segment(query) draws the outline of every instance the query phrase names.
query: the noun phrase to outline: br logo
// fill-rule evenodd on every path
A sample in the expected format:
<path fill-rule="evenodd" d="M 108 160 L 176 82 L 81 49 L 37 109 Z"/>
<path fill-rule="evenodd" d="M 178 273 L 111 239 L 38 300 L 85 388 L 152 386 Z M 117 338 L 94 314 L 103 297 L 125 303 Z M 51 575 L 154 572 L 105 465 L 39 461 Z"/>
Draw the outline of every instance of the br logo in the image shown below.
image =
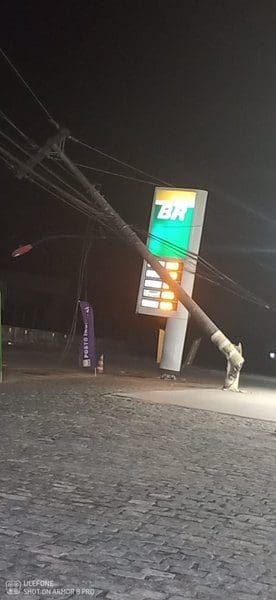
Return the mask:
<path fill-rule="evenodd" d="M 187 206 L 180 206 L 166 203 L 162 203 L 161 206 L 157 216 L 158 219 L 169 220 L 176 221 L 174 220 L 179 219 L 180 221 L 184 221 L 186 214 L 187 210 Z"/>
<path fill-rule="evenodd" d="M 19 580 L 9 580 L 7 581 L 6 582 L 6 593 L 9 595 L 16 595 L 20 594 L 21 588 L 21 581 Z"/>

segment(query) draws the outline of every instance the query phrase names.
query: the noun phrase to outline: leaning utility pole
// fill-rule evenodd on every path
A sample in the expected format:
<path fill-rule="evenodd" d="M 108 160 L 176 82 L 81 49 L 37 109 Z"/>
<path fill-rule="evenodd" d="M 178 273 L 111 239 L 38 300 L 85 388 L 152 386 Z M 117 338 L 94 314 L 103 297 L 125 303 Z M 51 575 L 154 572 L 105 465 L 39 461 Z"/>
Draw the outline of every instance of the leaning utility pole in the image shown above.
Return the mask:
<path fill-rule="evenodd" d="M 162 280 L 167 283 L 178 299 L 184 306 L 197 323 L 202 331 L 227 359 L 228 365 L 224 388 L 233 391 L 238 391 L 239 374 L 244 362 L 244 359 L 238 348 L 221 332 L 215 324 L 200 307 L 170 276 L 166 268 L 161 265 L 157 257 L 150 252 L 147 247 L 130 227 L 110 205 L 102 195 L 80 170 L 70 159 L 65 153 L 62 147 L 62 143 L 69 134 L 67 130 L 60 130 L 57 135 L 52 138 L 32 157 L 26 162 L 25 166 L 20 169 L 19 176 L 22 177 L 32 171 L 34 167 L 42 161 L 44 157 L 49 155 L 53 150 L 62 162 L 73 174 L 90 196 L 98 210 L 105 214 L 107 218 L 117 230 L 119 234 L 136 252 L 141 257 L 150 264 L 152 268 L 156 271 Z"/>

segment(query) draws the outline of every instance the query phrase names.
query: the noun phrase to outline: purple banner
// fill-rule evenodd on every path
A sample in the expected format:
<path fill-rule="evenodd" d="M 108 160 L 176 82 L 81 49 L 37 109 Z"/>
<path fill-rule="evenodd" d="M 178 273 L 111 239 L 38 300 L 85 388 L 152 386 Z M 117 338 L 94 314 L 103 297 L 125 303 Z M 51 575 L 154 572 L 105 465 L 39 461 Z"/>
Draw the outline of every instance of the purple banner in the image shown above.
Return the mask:
<path fill-rule="evenodd" d="M 84 329 L 82 339 L 80 353 L 80 362 L 82 367 L 87 367 L 95 370 L 97 365 L 96 364 L 96 351 L 95 344 L 94 321 L 94 317 L 93 310 L 90 304 L 86 301 L 80 301 L 80 306 L 83 318 L 84 325 Z"/>

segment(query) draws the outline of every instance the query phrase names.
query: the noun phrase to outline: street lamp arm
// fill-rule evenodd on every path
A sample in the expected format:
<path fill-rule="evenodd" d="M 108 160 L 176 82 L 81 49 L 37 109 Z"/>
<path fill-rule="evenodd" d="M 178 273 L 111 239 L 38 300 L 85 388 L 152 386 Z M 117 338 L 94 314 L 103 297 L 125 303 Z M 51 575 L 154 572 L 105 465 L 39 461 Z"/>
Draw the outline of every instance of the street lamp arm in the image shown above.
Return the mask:
<path fill-rule="evenodd" d="M 16 258 L 22 255 L 30 252 L 35 247 L 45 242 L 54 240 L 59 239 L 83 239 L 83 236 L 74 234 L 57 234 L 59 235 L 54 235 L 45 237 L 33 242 L 20 246 L 14 250 L 11 254 L 13 258 Z"/>
<path fill-rule="evenodd" d="M 36 246 L 41 244 L 45 242 L 60 239 L 83 239 L 83 237 L 82 235 L 72 234 L 56 234 L 58 235 L 53 235 L 42 238 L 34 242 L 32 242 L 32 246 Z"/>

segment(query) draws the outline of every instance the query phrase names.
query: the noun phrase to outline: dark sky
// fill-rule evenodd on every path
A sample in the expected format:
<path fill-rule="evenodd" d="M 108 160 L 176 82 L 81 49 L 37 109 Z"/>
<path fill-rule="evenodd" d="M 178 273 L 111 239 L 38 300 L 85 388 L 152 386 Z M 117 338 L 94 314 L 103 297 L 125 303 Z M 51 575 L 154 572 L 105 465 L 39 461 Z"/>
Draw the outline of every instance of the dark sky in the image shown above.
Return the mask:
<path fill-rule="evenodd" d="M 253 253 L 253 248 L 274 249 L 276 228 L 275 176 L 276 150 L 276 77 L 276 7 L 273 1 L 163 1 L 65 1 L 55 3 L 19 2 L 1 2 L 1 45 L 58 122 L 68 127 L 74 136 L 181 187 L 196 187 L 209 190 L 208 209 L 201 253 L 226 272 L 270 302 L 275 303 L 274 252 Z M 7 252 L 15 243 L 62 231 L 84 231 L 86 221 L 26 182 L 17 182 L 0 163 L 0 177 L 2 201 L 2 264 L 11 267 Z M 229 335 L 258 340 L 259 332 L 273 338 L 275 317 L 202 283 L 196 289 L 196 297 Z M 24 130 L 41 144 L 53 131 L 45 116 L 1 58 L 0 69 L 2 82 L 0 107 Z M 129 222 L 147 227 L 153 187 L 91 173 L 91 179 L 99 183 L 110 201 Z M 50 249 L 42 253 L 47 271 L 77 267 L 79 248 L 66 248 L 70 260 L 56 259 Z M 120 170 L 118 166 L 68 142 L 67 150 L 75 160 L 99 167 Z M 132 257 L 127 259 L 135 270 L 123 301 L 127 310 L 132 313 L 139 277 L 139 261 Z M 24 259 L 24 269 L 41 269 L 41 256 Z M 113 269 L 110 254 L 101 246 L 100 251 L 106 273 Z M 110 245 L 121 267 L 116 273 L 126 278 L 122 252 Z"/>

